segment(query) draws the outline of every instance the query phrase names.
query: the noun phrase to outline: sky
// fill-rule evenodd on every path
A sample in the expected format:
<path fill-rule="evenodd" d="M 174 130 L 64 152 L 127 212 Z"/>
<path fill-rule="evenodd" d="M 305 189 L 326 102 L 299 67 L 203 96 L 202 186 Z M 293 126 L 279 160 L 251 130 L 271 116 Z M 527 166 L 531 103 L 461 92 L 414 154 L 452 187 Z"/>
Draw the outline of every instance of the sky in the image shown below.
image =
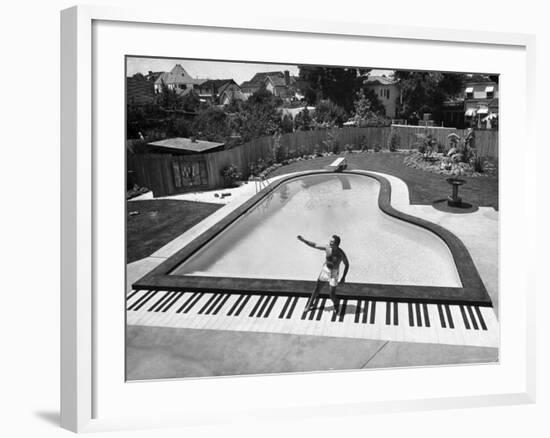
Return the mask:
<path fill-rule="evenodd" d="M 167 58 L 143 58 L 127 57 L 127 76 L 131 76 L 137 73 L 141 73 L 145 74 L 149 71 L 169 71 L 173 68 L 175 64 L 180 64 L 192 77 L 200 79 L 234 79 L 238 84 L 251 79 L 257 72 L 278 71 L 288 70 L 291 75 L 297 76 L 299 71 L 297 65 L 269 64 L 263 64 L 236 62 L 206 61 L 191 60 Z M 370 74 L 389 74 L 392 70 L 373 70 Z"/>

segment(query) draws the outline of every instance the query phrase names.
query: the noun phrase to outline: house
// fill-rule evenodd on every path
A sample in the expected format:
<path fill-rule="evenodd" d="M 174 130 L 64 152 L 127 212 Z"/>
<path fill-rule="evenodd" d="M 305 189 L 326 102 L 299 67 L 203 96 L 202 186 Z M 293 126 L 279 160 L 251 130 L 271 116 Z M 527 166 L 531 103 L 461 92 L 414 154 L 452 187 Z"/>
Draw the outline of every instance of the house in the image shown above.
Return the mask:
<path fill-rule="evenodd" d="M 217 80 L 207 80 L 199 85 L 199 96 L 201 100 L 223 105 L 227 104 L 236 99 L 239 100 L 246 100 L 246 96 L 242 93 L 240 88 L 233 79 L 219 79 Z"/>
<path fill-rule="evenodd" d="M 284 71 L 282 78 L 280 75 L 266 75 L 264 82 L 266 89 L 271 92 L 275 96 L 280 97 L 286 99 L 293 97 L 295 90 L 291 86 L 291 79 L 288 71 Z"/>
<path fill-rule="evenodd" d="M 364 84 L 366 88 L 373 91 L 383 105 L 386 117 L 396 118 L 398 117 L 402 101 L 402 97 L 397 82 L 393 79 L 384 75 L 380 76 L 370 76 L 365 80 Z"/>
<path fill-rule="evenodd" d="M 476 127 L 479 129 L 490 129 L 495 127 L 498 122 L 499 106 L 499 99 L 498 82 L 488 79 L 477 78 L 478 80 L 466 82 L 463 95 L 464 103 L 464 113 L 466 124 L 472 127 Z"/>
<path fill-rule="evenodd" d="M 133 76 L 126 78 L 126 104 L 129 106 L 141 106 L 151 104 L 153 104 L 155 100 L 155 96 L 153 83 L 140 73 L 138 73 Z"/>
<path fill-rule="evenodd" d="M 162 82 L 171 90 L 175 90 L 179 94 L 183 95 L 188 93 L 192 90 L 198 91 L 199 86 L 205 81 L 203 80 L 197 79 L 190 76 L 180 64 L 176 64 L 170 72 L 165 72 L 158 76 L 154 83 L 154 89 L 157 94 L 162 91 Z"/>
<path fill-rule="evenodd" d="M 205 141 L 192 138 L 177 137 L 148 143 L 148 146 L 152 152 L 156 152 L 185 155 L 192 154 L 198 154 L 206 152 L 215 152 L 223 149 L 224 143 Z"/>
<path fill-rule="evenodd" d="M 297 78 L 290 75 L 289 71 L 275 71 L 273 72 L 262 72 L 256 73 L 250 81 L 243 82 L 240 87 L 241 91 L 247 98 L 262 87 L 264 87 L 274 95 L 282 98 L 286 100 L 297 99 L 297 95 L 298 91 L 296 86 L 297 82 Z"/>

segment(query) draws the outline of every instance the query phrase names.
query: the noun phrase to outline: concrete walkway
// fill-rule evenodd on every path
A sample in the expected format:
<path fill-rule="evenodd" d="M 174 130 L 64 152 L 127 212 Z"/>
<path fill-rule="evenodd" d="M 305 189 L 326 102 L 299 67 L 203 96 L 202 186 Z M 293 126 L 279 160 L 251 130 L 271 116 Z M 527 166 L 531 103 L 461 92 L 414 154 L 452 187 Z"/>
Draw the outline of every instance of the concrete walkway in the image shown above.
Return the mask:
<path fill-rule="evenodd" d="M 454 364 L 471 363 L 493 363 L 498 361 L 498 349 L 490 348 L 365 340 L 268 333 L 256 333 L 132 326 L 127 326 L 127 378 L 130 380 L 292 372 Z M 392 184 L 392 206 L 401 211 L 438 224 L 450 230 L 463 241 L 470 253 L 498 313 L 498 212 L 491 208 L 480 207 L 476 212 L 465 214 L 454 214 L 440 211 L 425 205 L 411 205 L 407 184 L 395 177 L 380 173 Z M 227 190 L 187 194 L 155 199 L 178 199 L 205 202 L 218 202 L 226 204 L 207 218 L 145 259 L 127 265 L 127 287 L 205 231 L 256 193 L 255 182 L 250 182 L 234 189 L 230 189 L 231 196 L 221 199 L 213 195 Z M 153 199 L 145 194 L 135 200 Z"/>

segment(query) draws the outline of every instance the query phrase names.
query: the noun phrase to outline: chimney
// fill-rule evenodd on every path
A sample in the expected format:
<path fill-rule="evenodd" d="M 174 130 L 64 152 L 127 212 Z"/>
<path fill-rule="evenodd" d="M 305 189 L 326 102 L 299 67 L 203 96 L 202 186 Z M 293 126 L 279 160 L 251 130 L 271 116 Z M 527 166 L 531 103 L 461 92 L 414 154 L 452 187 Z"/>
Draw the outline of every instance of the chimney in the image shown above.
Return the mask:
<path fill-rule="evenodd" d="M 290 77 L 289 72 L 290 71 L 286 70 L 284 72 L 284 77 L 285 85 L 288 86 L 290 85 Z"/>

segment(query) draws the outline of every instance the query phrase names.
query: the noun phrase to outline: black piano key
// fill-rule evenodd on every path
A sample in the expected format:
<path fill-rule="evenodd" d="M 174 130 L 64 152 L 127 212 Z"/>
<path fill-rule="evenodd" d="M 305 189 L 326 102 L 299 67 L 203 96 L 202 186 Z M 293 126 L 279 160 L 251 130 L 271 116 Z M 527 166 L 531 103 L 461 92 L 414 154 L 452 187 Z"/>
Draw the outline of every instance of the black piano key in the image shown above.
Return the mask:
<path fill-rule="evenodd" d="M 251 297 L 251 295 L 246 295 L 246 296 L 244 299 L 241 303 L 237 310 L 234 314 L 235 317 L 240 315 L 241 312 L 244 308 Z"/>
<path fill-rule="evenodd" d="M 385 323 L 386 325 L 390 325 L 391 323 L 391 304 L 390 302 L 386 302 L 386 319 Z"/>
<path fill-rule="evenodd" d="M 141 302 L 138 306 L 134 308 L 135 311 L 139 310 L 149 301 L 157 294 L 157 291 L 154 291 L 154 292 Z"/>
<path fill-rule="evenodd" d="M 474 329 L 479 331 L 479 327 L 476 320 L 472 309 L 471 306 L 466 306 L 471 321 Z"/>
<path fill-rule="evenodd" d="M 198 294 L 199 293 L 192 293 L 191 295 L 177 311 L 176 313 L 181 313 L 187 306 L 189 304 L 193 301 Z"/>
<path fill-rule="evenodd" d="M 271 302 L 268 307 L 264 315 L 262 316 L 265 318 L 269 317 L 270 314 L 275 304 L 278 299 L 278 296 L 274 295 L 272 298 Z"/>
<path fill-rule="evenodd" d="M 475 306 L 475 310 L 478 317 L 478 319 L 480 323 L 483 330 L 487 330 L 487 327 L 483 317 L 482 314 L 477 306 Z"/>
<path fill-rule="evenodd" d="M 461 304 L 460 307 L 460 311 L 462 315 L 464 323 L 465 326 L 467 330 L 470 330 L 470 325 L 467 318 L 464 308 Z"/>
<path fill-rule="evenodd" d="M 338 316 L 338 312 L 334 311 L 336 310 L 334 307 L 331 318 L 331 322 L 335 322 Z"/>
<path fill-rule="evenodd" d="M 278 318 L 280 319 L 284 318 L 285 315 L 288 307 L 291 301 L 292 301 L 292 297 L 290 295 L 285 302 L 283 307 L 280 313 Z"/>
<path fill-rule="evenodd" d="M 316 319 L 317 321 L 321 320 L 322 315 L 326 301 L 326 298 L 323 298 L 320 304 L 317 314 Z"/>
<path fill-rule="evenodd" d="M 217 306 L 215 308 L 212 313 L 212 315 L 217 315 L 218 313 L 228 300 L 231 295 L 231 294 L 228 293 L 224 295 L 224 296 Z"/>
<path fill-rule="evenodd" d="M 399 325 L 398 310 L 398 304 L 397 302 L 393 302 L 393 308 L 394 314 L 393 323 L 395 326 Z"/>
<path fill-rule="evenodd" d="M 218 296 L 217 294 L 213 294 L 207 301 L 200 309 L 198 313 L 199 314 L 203 314 L 205 311 L 216 298 Z"/>
<path fill-rule="evenodd" d="M 423 309 L 425 324 L 426 327 L 431 327 L 430 321 L 427 304 L 425 303 L 422 304 Z"/>
<path fill-rule="evenodd" d="M 262 302 L 267 296 L 263 295 L 261 295 L 259 299 L 257 301 L 253 308 L 249 314 L 249 317 L 253 317 L 260 306 Z"/>
<path fill-rule="evenodd" d="M 242 301 L 245 297 L 245 295 L 240 295 L 235 302 L 229 311 L 228 310 L 227 316 L 231 316 L 237 307 Z"/>
<path fill-rule="evenodd" d="M 169 303 L 168 303 L 162 308 L 162 312 L 166 312 L 177 302 L 185 295 L 185 292 L 178 292 Z"/>
<path fill-rule="evenodd" d="M 256 316 L 257 317 L 259 318 L 262 317 L 263 313 L 266 308 L 268 304 L 271 299 L 271 296 L 266 296 L 266 298 L 264 302 L 260 308 L 259 311 Z"/>
<path fill-rule="evenodd" d="M 340 307 L 339 318 L 339 322 L 343 322 L 345 318 L 346 313 L 347 299 L 344 299 L 343 302 Z"/>
<path fill-rule="evenodd" d="M 168 298 L 168 297 L 172 295 L 173 292 L 167 292 L 159 299 L 150 307 L 149 307 L 147 311 L 150 312 L 155 310 L 158 306 L 163 304 Z"/>
<path fill-rule="evenodd" d="M 204 314 L 209 315 L 221 300 L 224 296 L 226 294 L 218 294 L 216 298 L 206 310 Z"/>
<path fill-rule="evenodd" d="M 449 327 L 450 329 L 454 329 L 455 328 L 454 323 L 451 312 L 448 304 L 444 305 L 448 322 Z"/>
<path fill-rule="evenodd" d="M 437 304 L 438 311 L 440 319 L 441 326 L 442 328 L 446 328 L 446 324 L 444 316 L 443 311 L 441 304 Z"/>
<path fill-rule="evenodd" d="M 136 290 L 132 291 L 129 295 L 127 295 L 126 299 L 127 301 L 137 294 L 139 291 L 140 290 Z"/>
<path fill-rule="evenodd" d="M 357 300 L 357 304 L 355 313 L 354 322 L 357 323 L 360 321 L 361 311 L 361 300 Z"/>
<path fill-rule="evenodd" d="M 415 306 L 417 326 L 421 327 L 423 326 L 422 319 L 420 311 L 420 307 L 419 303 L 414 303 Z"/>
<path fill-rule="evenodd" d="M 133 303 L 127 310 L 137 310 L 136 307 L 145 300 L 147 299 L 156 293 L 157 292 L 152 290 L 145 293 L 145 294 Z"/>
<path fill-rule="evenodd" d="M 414 326 L 414 319 L 413 306 L 411 302 L 409 302 L 408 305 L 409 324 L 410 328 Z"/>
<path fill-rule="evenodd" d="M 371 301 L 370 321 L 370 324 L 374 324 L 375 322 L 376 305 L 376 301 Z"/>
<path fill-rule="evenodd" d="M 163 302 L 158 304 L 159 305 L 155 307 L 154 312 L 160 312 L 165 306 L 171 302 L 175 295 L 176 297 L 177 293 L 176 291 L 172 291 L 167 294 L 163 300 Z"/>
<path fill-rule="evenodd" d="M 319 299 L 316 299 L 315 304 L 314 302 L 314 307 L 310 312 L 308 319 L 309 320 L 313 320 L 315 316 L 317 307 L 318 305 Z"/>
<path fill-rule="evenodd" d="M 293 300 L 289 310 L 286 316 L 286 319 L 290 319 L 291 318 L 297 303 L 298 299 L 297 295 Z"/>
<path fill-rule="evenodd" d="M 362 321 L 363 324 L 367 323 L 368 319 L 369 307 L 369 300 L 365 300 L 364 305 Z M 372 308 L 372 303 L 371 306 Z"/>
<path fill-rule="evenodd" d="M 183 312 L 183 313 L 187 314 L 202 298 L 204 295 L 204 293 L 199 293 L 195 298 L 187 307 Z"/>

